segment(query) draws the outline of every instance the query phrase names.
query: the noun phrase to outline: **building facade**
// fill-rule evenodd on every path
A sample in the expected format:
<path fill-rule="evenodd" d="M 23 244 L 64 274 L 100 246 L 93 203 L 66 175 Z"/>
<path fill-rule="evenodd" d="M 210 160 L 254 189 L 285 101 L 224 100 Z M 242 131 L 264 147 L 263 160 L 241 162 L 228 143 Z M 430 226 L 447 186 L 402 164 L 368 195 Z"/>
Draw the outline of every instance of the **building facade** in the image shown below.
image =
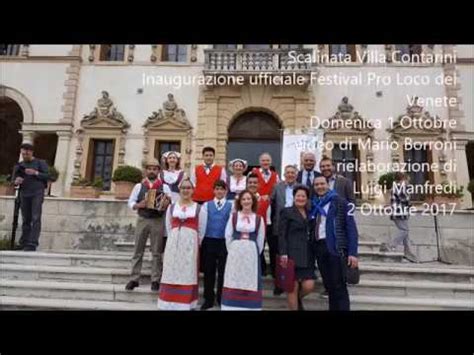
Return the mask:
<path fill-rule="evenodd" d="M 257 165 L 259 152 L 269 151 L 274 157 L 275 168 L 281 171 L 281 151 L 285 134 L 310 134 L 316 122 L 327 122 L 329 127 L 324 127 L 324 141 L 335 143 L 321 147 L 323 153 L 333 157 L 341 169 L 348 164 L 365 164 L 390 162 L 455 163 L 455 169 L 441 169 L 435 172 L 412 172 L 411 177 L 418 185 L 428 181 L 437 184 L 450 181 L 464 187 L 474 176 L 474 123 L 473 117 L 474 45 L 267 45 L 0 45 L 0 174 L 9 174 L 19 155 L 21 141 L 34 142 L 37 155 L 56 167 L 60 174 L 52 192 L 58 196 L 68 196 L 72 181 L 80 177 L 92 179 L 97 175 L 105 180 L 103 198 L 113 194 L 114 188 L 111 178 L 114 169 L 122 165 L 142 166 L 145 160 L 171 149 L 180 151 L 185 169 L 189 170 L 200 160 L 201 150 L 207 144 L 216 148 L 216 162 L 223 163 L 238 156 L 248 160 L 250 166 Z M 370 167 L 363 171 L 343 171 L 353 180 L 362 201 L 376 199 L 369 187 L 376 185 L 381 171 Z M 377 149 L 380 142 L 399 142 L 398 149 Z M 455 122 L 450 126 L 436 127 L 431 123 L 437 120 Z M 420 150 L 406 145 L 407 139 L 423 143 Z M 471 206 L 471 198 L 465 187 L 464 206 Z M 405 127 L 402 122 L 416 122 L 428 125 Z M 341 149 L 349 137 L 353 149 Z M 447 143 L 440 149 L 434 145 Z"/>

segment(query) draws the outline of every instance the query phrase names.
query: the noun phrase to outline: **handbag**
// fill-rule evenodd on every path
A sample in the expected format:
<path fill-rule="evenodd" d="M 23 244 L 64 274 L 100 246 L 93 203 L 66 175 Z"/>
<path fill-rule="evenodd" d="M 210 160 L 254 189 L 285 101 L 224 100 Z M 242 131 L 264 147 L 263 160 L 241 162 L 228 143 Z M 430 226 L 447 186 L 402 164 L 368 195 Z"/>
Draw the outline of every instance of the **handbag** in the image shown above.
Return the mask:
<path fill-rule="evenodd" d="M 288 293 L 292 293 L 294 289 L 295 279 L 295 264 L 293 260 L 289 258 L 287 262 L 287 267 L 285 268 L 281 266 L 281 257 L 277 255 L 276 266 L 276 275 L 275 286 L 283 290 Z"/>
<path fill-rule="evenodd" d="M 358 267 L 354 268 L 351 268 L 348 264 L 347 266 L 348 260 L 348 259 L 345 252 L 340 252 L 340 259 L 342 264 L 343 262 L 342 269 L 343 270 L 345 270 L 345 275 L 346 283 L 351 285 L 355 285 L 359 284 L 360 280 L 360 274 L 359 269 Z"/>
<path fill-rule="evenodd" d="M 347 284 L 355 285 L 359 284 L 360 280 L 360 275 L 359 268 L 352 268 L 346 265 L 347 270 L 346 271 L 346 280 Z"/>

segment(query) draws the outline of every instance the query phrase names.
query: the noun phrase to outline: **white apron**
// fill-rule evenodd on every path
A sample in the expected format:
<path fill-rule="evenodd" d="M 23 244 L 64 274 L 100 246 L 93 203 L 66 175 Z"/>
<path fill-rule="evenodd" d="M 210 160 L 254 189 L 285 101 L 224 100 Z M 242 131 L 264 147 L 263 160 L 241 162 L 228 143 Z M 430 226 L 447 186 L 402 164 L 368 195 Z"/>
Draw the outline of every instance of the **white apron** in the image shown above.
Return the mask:
<path fill-rule="evenodd" d="M 225 270 L 224 281 L 224 287 L 228 288 L 252 291 L 258 291 L 258 262 L 259 264 L 257 247 L 255 242 L 247 239 L 233 240 L 229 247 Z"/>
<path fill-rule="evenodd" d="M 161 283 L 177 285 L 189 285 L 198 283 L 198 274 L 197 265 L 199 249 L 199 245 L 197 232 L 193 229 L 185 227 L 173 228 L 170 235 L 168 237 L 164 254 L 162 280 L 161 278 Z"/>

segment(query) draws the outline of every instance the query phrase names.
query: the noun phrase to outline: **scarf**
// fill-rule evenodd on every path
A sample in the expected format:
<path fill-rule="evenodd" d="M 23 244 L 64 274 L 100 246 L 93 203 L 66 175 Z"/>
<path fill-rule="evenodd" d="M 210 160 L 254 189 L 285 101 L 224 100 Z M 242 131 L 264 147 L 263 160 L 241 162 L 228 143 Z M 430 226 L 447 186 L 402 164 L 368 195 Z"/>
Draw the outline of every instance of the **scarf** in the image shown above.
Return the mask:
<path fill-rule="evenodd" d="M 329 190 L 323 197 L 314 196 L 311 202 L 311 206 L 310 219 L 312 219 L 316 218 L 318 214 L 322 215 L 323 216 L 327 216 L 327 214 L 325 210 L 324 209 L 325 206 L 338 196 L 335 190 Z"/>

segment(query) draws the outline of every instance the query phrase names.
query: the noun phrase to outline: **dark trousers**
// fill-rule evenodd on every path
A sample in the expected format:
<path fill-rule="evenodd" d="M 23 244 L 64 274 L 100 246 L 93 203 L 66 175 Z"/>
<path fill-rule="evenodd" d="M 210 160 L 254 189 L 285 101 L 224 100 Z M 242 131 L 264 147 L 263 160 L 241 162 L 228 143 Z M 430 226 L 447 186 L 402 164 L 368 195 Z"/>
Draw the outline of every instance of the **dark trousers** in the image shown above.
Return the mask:
<path fill-rule="evenodd" d="M 227 253 L 225 239 L 210 238 L 204 237 L 202 244 L 202 254 L 204 277 L 204 297 L 205 303 L 214 304 L 215 298 L 216 297 L 219 304 L 221 303 L 221 298 L 224 279 L 224 275 Z M 214 289 L 216 281 L 216 272 L 217 274 L 217 291 L 215 294 Z"/>
<path fill-rule="evenodd" d="M 40 193 L 33 196 L 20 196 L 20 205 L 23 223 L 22 224 L 22 235 L 19 242 L 21 247 L 35 250 L 38 246 L 41 229 L 42 206 L 44 199 L 44 193 Z"/>
<path fill-rule="evenodd" d="M 264 277 L 267 273 L 267 261 L 265 255 L 265 246 L 267 242 L 268 244 L 268 236 L 271 232 L 271 224 L 269 227 L 267 224 L 265 232 L 265 238 L 262 253 L 260 254 L 261 268 L 262 276 Z"/>
<path fill-rule="evenodd" d="M 350 301 L 346 281 L 346 269 L 344 265 L 345 261 L 344 257 L 334 255 L 329 252 L 325 241 L 324 239 L 314 243 L 314 248 L 318 266 L 323 280 L 323 284 L 327 287 L 329 303 L 329 311 L 350 311 Z"/>
<path fill-rule="evenodd" d="M 278 253 L 278 235 L 274 235 L 272 230 L 272 226 L 270 225 L 271 226 L 267 226 L 266 233 L 267 231 L 266 237 L 269 247 L 270 265 L 271 273 L 274 279 L 276 276 L 276 257 Z"/>

